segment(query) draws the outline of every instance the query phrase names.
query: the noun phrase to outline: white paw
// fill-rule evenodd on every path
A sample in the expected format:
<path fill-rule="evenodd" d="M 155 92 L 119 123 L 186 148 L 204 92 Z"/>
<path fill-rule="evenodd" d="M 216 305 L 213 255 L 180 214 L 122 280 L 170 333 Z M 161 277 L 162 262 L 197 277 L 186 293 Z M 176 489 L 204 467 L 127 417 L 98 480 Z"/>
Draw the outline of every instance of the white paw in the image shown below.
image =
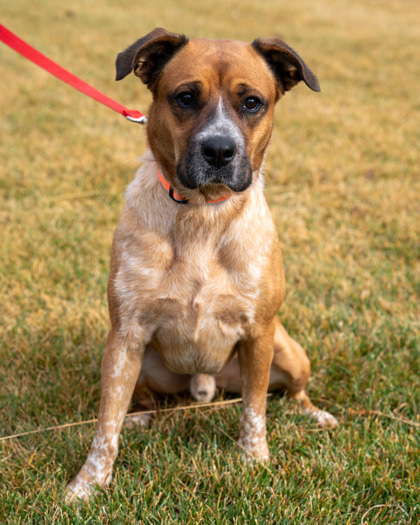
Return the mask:
<path fill-rule="evenodd" d="M 248 420 L 243 415 L 240 422 L 240 436 L 238 442 L 245 452 L 243 458 L 245 462 L 255 462 L 264 463 L 268 461 L 269 457 L 269 451 L 266 439 L 265 416 L 257 415 L 250 409 L 245 408 L 244 411 L 248 416 Z"/>
<path fill-rule="evenodd" d="M 141 430 L 146 428 L 149 426 L 152 416 L 151 414 L 140 414 L 142 413 L 126 417 L 125 421 L 124 422 L 124 427 L 128 429 L 140 428 Z"/>
<path fill-rule="evenodd" d="M 82 501 L 88 501 L 89 497 L 95 494 L 101 489 L 109 485 L 112 477 L 112 462 L 108 462 L 108 466 L 106 466 L 106 460 L 91 451 L 86 462 L 72 482 L 66 487 L 65 503 L 70 504 L 75 503 L 79 503 Z"/>
<path fill-rule="evenodd" d="M 264 463 L 268 462 L 269 458 L 269 453 L 268 446 L 266 440 L 252 439 L 253 443 L 248 439 L 239 438 L 238 443 L 239 445 L 244 451 L 242 458 L 245 464 L 249 464 L 260 463 Z"/>
<path fill-rule="evenodd" d="M 190 391 L 193 397 L 196 401 L 203 402 L 210 402 L 213 398 L 216 392 L 216 384 L 214 376 L 203 374 L 196 374 L 191 377 L 190 384 Z"/>
<path fill-rule="evenodd" d="M 70 488 L 70 484 L 66 489 L 65 498 L 65 503 L 68 505 L 73 504 L 77 504 L 88 500 L 90 495 L 94 492 L 89 486 L 82 488 L 82 486 L 78 486 L 76 487 Z"/>
<path fill-rule="evenodd" d="M 65 500 L 65 504 L 79 504 L 84 501 L 85 502 L 100 489 L 100 485 L 97 483 L 88 482 L 87 480 L 78 476 L 66 487 Z M 111 479 L 111 475 L 104 485 L 108 485 Z"/>
<path fill-rule="evenodd" d="M 317 421 L 319 425 L 323 428 L 333 428 L 337 426 L 338 422 L 336 418 L 327 411 L 317 410 L 313 411 L 309 410 L 305 410 L 305 413 Z"/>

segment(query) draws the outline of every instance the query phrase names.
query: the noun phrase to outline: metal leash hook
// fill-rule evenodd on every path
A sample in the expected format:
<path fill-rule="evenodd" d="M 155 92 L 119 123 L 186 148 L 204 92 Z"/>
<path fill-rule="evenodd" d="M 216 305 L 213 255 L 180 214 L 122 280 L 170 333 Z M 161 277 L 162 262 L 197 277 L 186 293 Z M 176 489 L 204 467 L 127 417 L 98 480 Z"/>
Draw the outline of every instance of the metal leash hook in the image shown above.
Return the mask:
<path fill-rule="evenodd" d="M 147 123 L 147 119 L 145 116 L 137 117 L 133 117 L 129 115 L 126 115 L 126 117 L 129 121 L 141 124 L 143 124 L 143 125 Z"/>

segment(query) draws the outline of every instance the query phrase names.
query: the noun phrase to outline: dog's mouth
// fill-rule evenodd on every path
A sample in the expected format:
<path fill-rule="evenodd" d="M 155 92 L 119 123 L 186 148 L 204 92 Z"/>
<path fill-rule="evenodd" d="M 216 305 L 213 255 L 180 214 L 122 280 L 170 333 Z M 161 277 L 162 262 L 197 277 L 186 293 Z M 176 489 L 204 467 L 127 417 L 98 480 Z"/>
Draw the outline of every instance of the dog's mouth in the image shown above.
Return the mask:
<path fill-rule="evenodd" d="M 236 170 L 228 169 L 215 171 L 211 168 L 204 169 L 195 167 L 190 165 L 184 166 L 178 163 L 177 170 L 177 175 L 179 180 L 183 186 L 191 190 L 198 189 L 208 186 L 224 186 L 237 193 L 245 191 L 250 185 L 252 181 L 252 167 L 248 164 L 243 166 L 239 171 L 239 173 L 235 173 Z"/>

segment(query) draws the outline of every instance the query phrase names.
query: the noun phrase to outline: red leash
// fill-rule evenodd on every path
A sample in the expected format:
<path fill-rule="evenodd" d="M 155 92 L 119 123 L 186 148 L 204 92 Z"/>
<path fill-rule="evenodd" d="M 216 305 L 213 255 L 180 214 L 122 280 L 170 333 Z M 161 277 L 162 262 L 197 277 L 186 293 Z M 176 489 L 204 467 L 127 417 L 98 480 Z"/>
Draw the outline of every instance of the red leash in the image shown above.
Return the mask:
<path fill-rule="evenodd" d="M 143 124 L 147 121 L 146 117 L 140 112 L 136 110 L 130 110 L 108 97 L 57 64 L 38 51 L 0 24 L 0 40 L 13 49 L 45 70 L 76 89 L 108 107 L 121 114 L 131 121 Z"/>

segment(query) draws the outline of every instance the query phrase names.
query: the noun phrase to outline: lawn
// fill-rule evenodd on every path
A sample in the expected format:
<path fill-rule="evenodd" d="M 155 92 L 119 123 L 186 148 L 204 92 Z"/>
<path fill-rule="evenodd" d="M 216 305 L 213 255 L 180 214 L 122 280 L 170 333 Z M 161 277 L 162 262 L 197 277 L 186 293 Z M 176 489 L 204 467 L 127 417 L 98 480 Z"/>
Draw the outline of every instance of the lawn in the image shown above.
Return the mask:
<path fill-rule="evenodd" d="M 120 437 L 120 449 L 111 486 L 79 509 L 63 505 L 63 491 L 85 459 L 95 429 L 92 423 L 0 441 L 0 522 L 10 524 L 56 523 L 247 524 L 347 524 L 418 523 L 420 519 L 420 123 L 420 13 L 417 0 L 318 0 L 273 1 L 230 0 L 207 2 L 156 0 L 152 2 L 75 0 L 67 5 L 48 0 L 33 2 L 0 0 L 2 23 L 51 58 L 128 107 L 146 112 L 151 96 L 134 76 L 114 83 L 114 56 L 156 25 L 195 36 L 252 40 L 258 36 L 281 35 L 304 59 L 318 76 L 323 91 L 318 95 L 300 84 L 279 103 L 266 169 L 266 194 L 276 222 L 284 254 L 288 292 L 280 315 L 287 329 L 309 351 L 313 372 L 309 390 L 312 400 L 335 415 L 341 426 L 326 432 L 299 414 L 288 400 L 274 395 L 268 401 L 267 422 L 271 461 L 265 466 L 243 465 L 237 443 L 240 404 L 158 413 L 148 431 L 125 430 Z M 100 359 L 108 328 L 106 289 L 111 239 L 123 205 L 123 195 L 146 148 L 144 129 L 64 85 L 0 43 L 0 226 L 0 437 L 97 417 L 100 392 Z M 169 398 L 161 406 L 176 406 Z M 183 396 L 177 404 L 190 404 Z M 217 399 L 231 399 L 220 392 Z"/>

